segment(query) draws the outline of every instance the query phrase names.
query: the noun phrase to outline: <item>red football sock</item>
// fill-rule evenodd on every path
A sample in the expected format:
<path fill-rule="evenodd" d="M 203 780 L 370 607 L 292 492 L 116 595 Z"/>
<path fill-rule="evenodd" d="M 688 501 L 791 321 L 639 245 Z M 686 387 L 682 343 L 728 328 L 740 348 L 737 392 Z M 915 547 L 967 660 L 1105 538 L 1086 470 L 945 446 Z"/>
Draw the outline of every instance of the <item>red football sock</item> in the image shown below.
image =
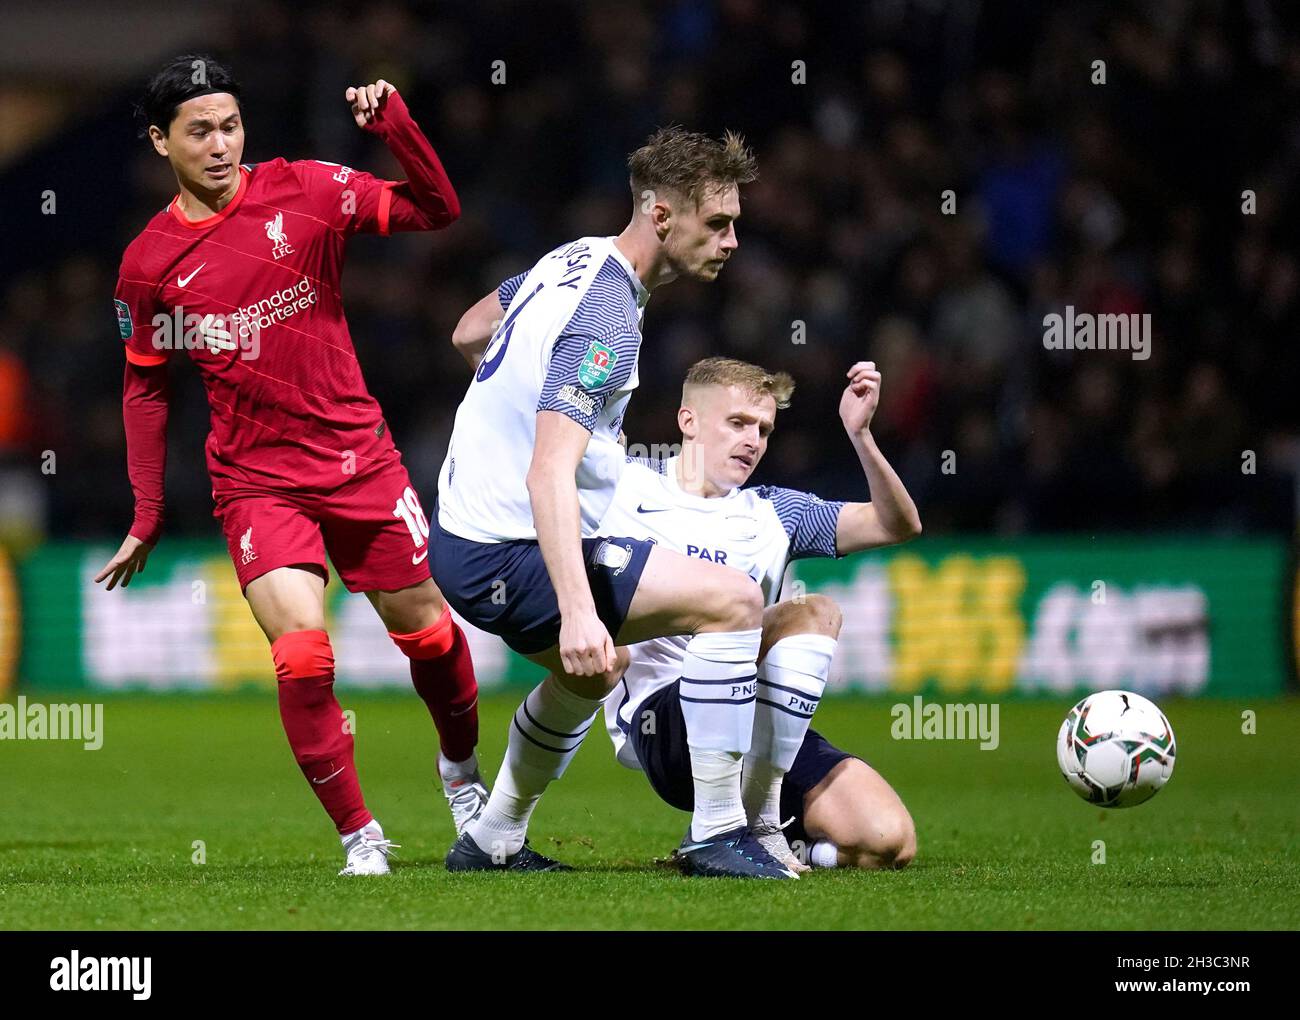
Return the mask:
<path fill-rule="evenodd" d="M 352 833 L 366 825 L 373 817 L 365 806 L 354 763 L 354 740 L 333 691 L 334 664 L 331 646 L 325 630 L 287 632 L 271 644 L 276 668 L 281 719 L 296 761 L 341 835 Z"/>
<path fill-rule="evenodd" d="M 450 610 L 444 609 L 442 616 L 428 628 L 411 634 L 389 633 L 395 643 L 410 659 L 412 681 L 416 691 L 426 704 L 438 732 L 442 754 L 451 761 L 460 762 L 470 757 L 478 741 L 477 686 L 469 647 L 463 632 L 453 620 Z"/>

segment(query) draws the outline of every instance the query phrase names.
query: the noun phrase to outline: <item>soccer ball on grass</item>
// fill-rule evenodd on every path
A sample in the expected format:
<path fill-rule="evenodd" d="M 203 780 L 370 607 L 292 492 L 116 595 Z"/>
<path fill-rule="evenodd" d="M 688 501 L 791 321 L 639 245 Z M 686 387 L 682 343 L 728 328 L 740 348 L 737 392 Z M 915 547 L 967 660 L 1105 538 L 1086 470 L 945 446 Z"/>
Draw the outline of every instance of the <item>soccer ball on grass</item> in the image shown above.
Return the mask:
<path fill-rule="evenodd" d="M 1151 799 L 1165 784 L 1172 774 L 1176 752 L 1174 735 L 1166 717 L 1152 701 L 1131 692 L 1109 690 L 1091 694 L 1073 707 L 1057 734 L 1057 756 L 1061 772 L 1072 789 L 1088 802 L 1105 807 L 1130 807 Z"/>

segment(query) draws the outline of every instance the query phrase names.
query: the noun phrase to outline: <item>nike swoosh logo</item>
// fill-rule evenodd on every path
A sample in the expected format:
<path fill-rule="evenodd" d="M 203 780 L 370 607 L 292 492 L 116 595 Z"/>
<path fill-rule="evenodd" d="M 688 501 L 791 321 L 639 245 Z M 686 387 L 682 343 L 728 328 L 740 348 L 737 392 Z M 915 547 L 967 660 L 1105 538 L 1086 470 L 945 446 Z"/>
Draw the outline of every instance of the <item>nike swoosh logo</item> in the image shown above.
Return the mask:
<path fill-rule="evenodd" d="M 660 512 L 665 512 L 672 508 L 646 508 L 640 503 L 637 508 L 637 512 L 642 514 Z"/>
<path fill-rule="evenodd" d="M 313 778 L 312 781 L 314 784 L 319 785 L 324 783 L 335 777 L 344 771 L 344 767 L 341 767 L 328 776 L 321 779 L 317 779 Z"/>
<path fill-rule="evenodd" d="M 180 277 L 178 274 L 178 286 L 182 288 L 186 287 L 191 280 L 206 266 L 206 261 L 197 268 L 187 277 Z"/>
<path fill-rule="evenodd" d="M 471 710 L 477 705 L 477 696 L 471 704 L 471 705 L 460 711 L 450 711 L 449 715 L 453 717 L 464 715 Z"/>
<path fill-rule="evenodd" d="M 427 557 L 428 553 L 427 547 L 422 553 L 412 555 L 412 564 L 418 564 L 424 561 Z"/>

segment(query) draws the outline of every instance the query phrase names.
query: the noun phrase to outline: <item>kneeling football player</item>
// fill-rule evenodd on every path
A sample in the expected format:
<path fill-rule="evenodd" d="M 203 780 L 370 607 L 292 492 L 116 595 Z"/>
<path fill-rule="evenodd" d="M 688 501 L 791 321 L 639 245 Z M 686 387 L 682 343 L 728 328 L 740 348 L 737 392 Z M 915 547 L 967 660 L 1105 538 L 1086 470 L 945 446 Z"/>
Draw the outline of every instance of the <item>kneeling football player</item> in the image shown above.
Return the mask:
<path fill-rule="evenodd" d="M 605 704 L 607 725 L 620 763 L 643 771 L 662 800 L 692 814 L 692 826 L 676 857 L 689 874 L 711 875 L 719 852 L 744 846 L 736 834 L 748 832 L 794 872 L 819 867 L 902 868 L 916 852 L 913 821 L 897 794 L 869 764 L 832 744 L 809 725 L 827 680 L 842 619 L 835 603 L 821 594 L 777 601 L 788 562 L 810 556 L 833 557 L 905 541 L 921 532 L 918 513 L 907 491 L 874 442 L 869 426 L 879 399 L 881 377 L 873 362 L 857 362 L 850 370 L 838 412 L 864 470 L 872 501 L 857 503 L 827 502 L 810 493 L 770 486 L 742 489 L 766 451 L 777 409 L 787 407 L 794 384 L 790 376 L 724 357 L 695 363 L 686 377 L 679 416 L 683 453 L 661 462 L 629 461 L 599 532 L 640 538 L 744 572 L 760 584 L 766 600 L 757 680 L 746 683 L 688 678 L 683 675 L 685 637 L 663 637 L 629 647 L 631 664 Z M 707 761 L 734 761 L 744 756 L 740 802 L 728 788 L 712 789 Z"/>

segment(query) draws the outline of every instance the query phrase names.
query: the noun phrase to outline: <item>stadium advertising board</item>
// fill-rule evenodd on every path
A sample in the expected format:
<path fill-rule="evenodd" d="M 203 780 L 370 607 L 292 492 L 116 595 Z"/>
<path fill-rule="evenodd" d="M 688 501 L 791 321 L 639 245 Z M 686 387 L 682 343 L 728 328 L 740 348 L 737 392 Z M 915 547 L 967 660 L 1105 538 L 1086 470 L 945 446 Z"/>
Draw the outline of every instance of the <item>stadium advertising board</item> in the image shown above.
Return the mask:
<path fill-rule="evenodd" d="M 1271 540 L 1034 538 L 1020 541 L 938 540 L 838 561 L 801 561 L 792 568 L 783 594 L 823 592 L 841 603 L 845 620 L 829 686 L 832 690 L 898 694 L 1054 695 L 1119 686 L 1150 695 L 1258 696 L 1282 691 L 1289 671 L 1291 573 L 1285 543 Z M 239 593 L 224 547 L 214 543 L 172 541 L 161 546 L 129 588 L 107 592 L 90 582 L 109 550 L 53 543 L 29 555 L 16 569 L 23 624 L 18 675 L 23 687 L 52 690 L 87 686 L 100 689 L 219 690 L 274 683 L 267 646 Z M 356 688 L 406 687 L 409 669 L 362 595 L 349 595 L 334 577 L 327 588 L 327 610 L 340 684 Z M 466 626 L 483 688 L 530 681 L 537 669 L 512 654 L 496 639 Z M 0 606 L 0 619 L 15 620 L 14 610 Z"/>

